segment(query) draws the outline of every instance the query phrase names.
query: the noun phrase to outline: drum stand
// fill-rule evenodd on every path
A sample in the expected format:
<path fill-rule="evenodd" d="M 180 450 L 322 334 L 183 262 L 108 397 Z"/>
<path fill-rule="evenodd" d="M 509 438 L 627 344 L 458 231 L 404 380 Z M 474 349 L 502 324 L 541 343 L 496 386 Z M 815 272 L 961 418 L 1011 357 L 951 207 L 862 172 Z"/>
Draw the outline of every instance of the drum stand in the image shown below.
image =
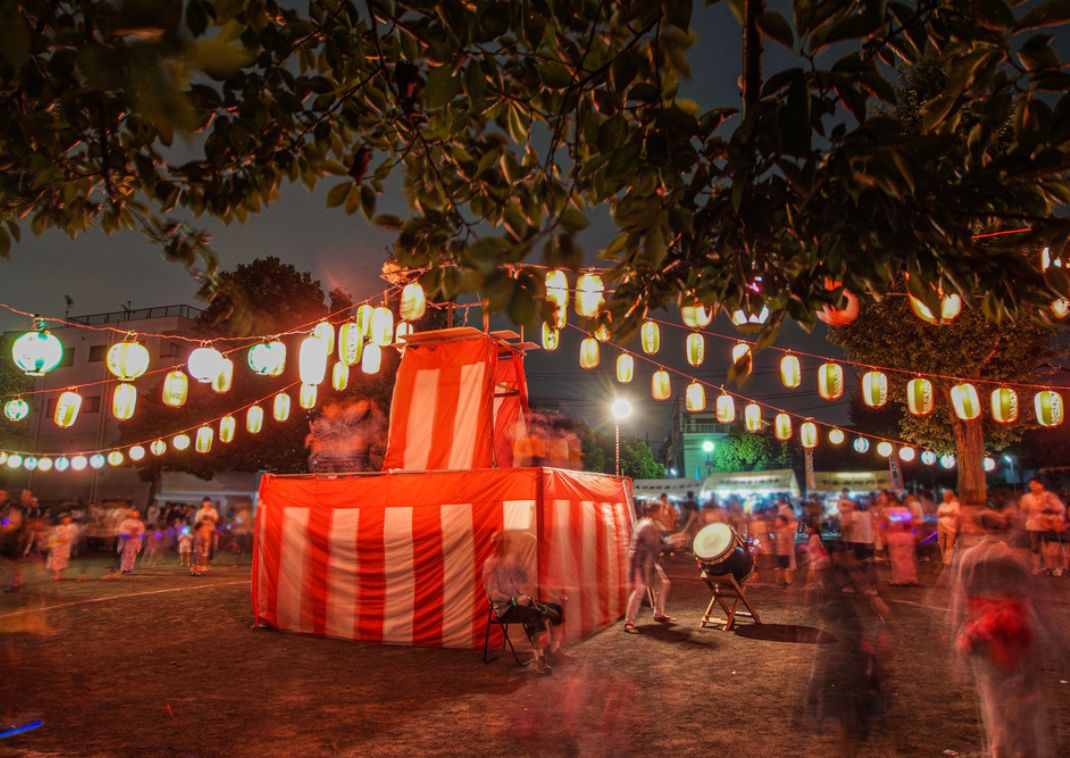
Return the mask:
<path fill-rule="evenodd" d="M 748 603 L 742 586 L 732 574 L 710 576 L 704 570 L 700 576 L 713 594 L 700 623 L 700 628 L 719 627 L 724 631 L 733 630 L 737 617 L 749 618 L 755 624 L 762 623 L 757 613 Z M 725 614 L 724 619 L 713 615 L 715 605 L 719 605 Z M 736 610 L 741 602 L 746 610 Z"/>

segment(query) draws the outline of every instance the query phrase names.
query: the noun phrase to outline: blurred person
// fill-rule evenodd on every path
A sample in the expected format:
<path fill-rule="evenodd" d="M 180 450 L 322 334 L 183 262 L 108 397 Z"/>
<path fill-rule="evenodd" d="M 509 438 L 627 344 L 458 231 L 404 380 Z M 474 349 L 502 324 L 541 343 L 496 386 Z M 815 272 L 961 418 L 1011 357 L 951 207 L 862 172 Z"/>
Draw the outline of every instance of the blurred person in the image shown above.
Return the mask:
<path fill-rule="evenodd" d="M 808 564 L 806 589 L 813 590 L 816 586 L 819 573 L 827 568 L 829 554 L 821 538 L 820 519 L 811 519 L 807 524 L 807 548 Z"/>
<path fill-rule="evenodd" d="M 164 548 L 166 536 L 165 531 L 151 522 L 147 524 L 144 536 L 144 551 L 142 561 L 143 567 L 155 567 L 158 563 Z"/>
<path fill-rule="evenodd" d="M 3 592 L 13 592 L 21 588 L 23 583 L 22 562 L 25 548 L 26 526 L 22 508 L 18 502 L 10 501 L 7 490 L 0 490 L 0 538 L 0 557 L 9 575 Z"/>
<path fill-rule="evenodd" d="M 209 546 L 209 560 L 213 560 L 218 541 L 217 527 L 220 521 L 220 517 L 218 511 L 214 506 L 213 501 L 208 497 L 203 497 L 200 508 L 194 515 L 193 518 L 194 525 L 205 521 L 209 523 L 212 531 L 212 537 Z"/>
<path fill-rule="evenodd" d="M 192 567 L 191 557 L 193 540 L 193 530 L 187 525 L 176 526 L 179 530 L 178 537 L 178 550 L 180 561 L 180 566 L 188 566 Z"/>
<path fill-rule="evenodd" d="M 914 515 L 905 505 L 895 504 L 889 508 L 886 515 L 887 523 L 885 538 L 888 546 L 888 551 L 891 568 L 891 584 L 898 586 L 912 586 L 918 584 L 916 558 Z"/>
<path fill-rule="evenodd" d="M 1019 499 L 1019 509 L 1025 520 L 1025 528 L 1029 534 L 1032 557 L 1032 574 L 1037 575 L 1043 572 L 1053 573 L 1056 568 L 1062 573 L 1062 563 L 1056 556 L 1060 551 L 1059 535 L 1049 528 L 1059 520 L 1054 517 L 1065 514 L 1065 506 L 1055 494 L 1047 490 L 1043 482 L 1038 477 L 1032 477 L 1028 483 L 1029 491 Z"/>
<path fill-rule="evenodd" d="M 667 614 L 665 608 L 667 597 L 671 584 L 662 568 L 657 562 L 657 557 L 662 551 L 671 549 L 671 544 L 662 536 L 662 524 L 653 517 L 662 509 L 666 496 L 662 495 L 663 500 L 648 508 L 645 515 L 637 523 L 634 530 L 629 551 L 629 582 L 632 588 L 628 599 L 623 630 L 630 634 L 639 634 L 635 620 L 648 588 L 654 593 L 654 620 L 663 623 L 671 623 L 676 620 Z"/>
<path fill-rule="evenodd" d="M 952 562 L 953 552 L 959 527 L 960 505 L 953 490 L 947 488 L 943 495 L 943 499 L 937 509 L 937 533 L 943 566 L 950 566 Z"/>
<path fill-rule="evenodd" d="M 51 580 L 56 581 L 61 580 L 63 571 L 69 566 L 72 547 L 78 534 L 78 526 L 74 524 L 70 513 L 63 513 L 60 518 L 60 523 L 52 528 L 49 543 L 48 567 L 51 573 Z"/>
<path fill-rule="evenodd" d="M 654 506 L 654 512 L 651 517 L 659 524 L 662 533 L 672 533 L 676 528 L 678 518 L 676 509 L 669 500 L 667 493 L 662 493 L 659 497 Z"/>
<path fill-rule="evenodd" d="M 797 525 L 782 514 L 778 514 L 775 518 L 771 535 L 776 566 L 774 574 L 774 581 L 787 587 L 791 586 L 793 578 L 792 560 L 795 549 L 795 537 L 797 530 Z"/>
<path fill-rule="evenodd" d="M 120 541 L 121 565 L 120 569 L 122 574 L 127 575 L 133 574 L 135 570 L 136 560 L 142 546 L 145 527 L 138 510 L 129 508 L 127 517 L 118 524 L 118 534 Z"/>
<path fill-rule="evenodd" d="M 204 576 L 208 571 L 210 563 L 210 553 L 212 541 L 215 534 L 214 525 L 209 519 L 196 522 L 193 533 L 191 575 L 196 576 Z"/>
<path fill-rule="evenodd" d="M 785 517 L 794 533 L 798 534 L 799 524 L 795 511 L 786 494 L 778 498 L 777 505 L 777 514 Z M 790 552 L 790 564 L 789 568 L 793 573 L 797 567 L 794 546 Z"/>
<path fill-rule="evenodd" d="M 160 526 L 166 523 L 161 520 L 161 509 L 157 501 L 153 500 L 148 507 L 146 513 L 146 524 L 151 527 Z"/>

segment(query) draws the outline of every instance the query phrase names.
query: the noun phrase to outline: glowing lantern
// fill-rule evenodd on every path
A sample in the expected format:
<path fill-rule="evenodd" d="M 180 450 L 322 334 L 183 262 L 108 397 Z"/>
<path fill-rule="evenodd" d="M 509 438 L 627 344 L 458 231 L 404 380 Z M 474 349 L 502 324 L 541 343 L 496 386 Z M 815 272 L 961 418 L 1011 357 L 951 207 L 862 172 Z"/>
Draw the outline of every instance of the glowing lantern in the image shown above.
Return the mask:
<path fill-rule="evenodd" d="M 960 295 L 952 293 L 947 295 L 941 295 L 940 318 L 936 318 L 930 308 L 924 303 L 913 295 L 909 296 L 910 305 L 912 310 L 917 317 L 931 324 L 942 325 L 950 323 L 961 313 L 962 303 Z"/>
<path fill-rule="evenodd" d="M 712 322 L 713 316 L 713 309 L 704 306 L 696 301 L 687 305 L 681 306 L 680 310 L 682 319 L 685 325 L 692 329 L 704 329 Z"/>
<path fill-rule="evenodd" d="M 23 461 L 23 467 L 28 471 L 33 471 L 37 468 L 38 460 L 35 456 L 28 456 Z"/>
<path fill-rule="evenodd" d="M 58 472 L 66 472 L 70 468 L 71 464 L 71 460 L 63 455 L 55 460 L 54 469 Z"/>
<path fill-rule="evenodd" d="M 161 456 L 167 451 L 167 443 L 161 439 L 157 439 L 150 443 L 149 450 L 155 456 Z"/>
<path fill-rule="evenodd" d="M 247 409 L 245 421 L 247 433 L 256 434 L 260 432 L 262 428 L 264 415 L 262 407 L 258 405 L 253 405 Z"/>
<path fill-rule="evenodd" d="M 771 314 L 768 306 L 763 306 L 760 312 L 756 313 L 751 313 L 741 309 L 734 311 L 731 317 L 732 323 L 737 326 L 749 326 L 766 324 Z"/>
<path fill-rule="evenodd" d="M 925 465 L 932 465 L 936 462 L 937 458 L 935 453 L 927 450 L 922 452 L 920 456 L 921 462 Z"/>
<path fill-rule="evenodd" d="M 887 403 L 888 395 L 888 388 L 887 377 L 883 372 L 877 371 L 869 371 L 862 375 L 862 398 L 865 405 L 872 408 L 878 408 L 882 407 Z"/>
<path fill-rule="evenodd" d="M 652 395 L 655 400 L 667 400 L 671 395 L 671 382 L 669 374 L 665 369 L 659 369 L 651 376 L 651 389 Z"/>
<path fill-rule="evenodd" d="M 688 335 L 686 342 L 686 352 L 688 363 L 695 368 L 701 366 L 704 360 L 704 354 L 705 342 L 704 337 L 701 333 L 693 332 Z"/>
<path fill-rule="evenodd" d="M 946 454 L 940 457 L 940 464 L 943 468 L 948 469 L 954 468 L 956 464 L 956 459 L 954 455 Z"/>
<path fill-rule="evenodd" d="M 146 451 L 144 447 L 140 445 L 133 445 L 128 452 L 128 456 L 131 461 L 138 462 L 144 459 L 146 455 Z"/>
<path fill-rule="evenodd" d="M 322 340 L 326 348 L 327 355 L 333 354 L 335 343 L 335 330 L 333 325 L 327 321 L 320 321 L 312 330 L 312 336 Z"/>
<path fill-rule="evenodd" d="M 321 338 L 310 336 L 303 339 L 300 346 L 299 363 L 299 372 L 301 383 L 317 385 L 323 382 L 326 375 L 327 360 L 329 352 L 326 348 L 326 344 Z"/>
<path fill-rule="evenodd" d="M 1059 319 L 1066 318 L 1070 313 L 1070 300 L 1063 298 L 1058 298 L 1052 302 L 1051 309 L 1054 316 Z"/>
<path fill-rule="evenodd" d="M 800 427 L 800 441 L 803 447 L 809 449 L 815 448 L 818 443 L 818 430 L 816 424 L 811 421 L 806 421 Z"/>
<path fill-rule="evenodd" d="M 555 326 L 559 329 L 564 328 L 567 318 L 567 308 L 569 300 L 569 294 L 567 277 L 563 271 L 554 269 L 547 272 L 545 280 L 546 299 L 556 306 L 555 315 Z"/>
<path fill-rule="evenodd" d="M 12 358 L 19 369 L 29 376 L 43 376 L 57 367 L 62 360 L 64 349 L 62 343 L 45 328 L 44 320 L 37 320 L 34 325 L 34 331 L 25 333 L 16 339 L 12 345 Z"/>
<path fill-rule="evenodd" d="M 882 457 L 889 458 L 894 451 L 894 446 L 890 442 L 882 441 L 876 446 L 876 452 Z"/>
<path fill-rule="evenodd" d="M 55 424 L 62 428 L 70 428 L 75 422 L 81 408 L 82 398 L 78 393 L 71 391 L 66 391 L 61 394 L 57 400 L 53 418 Z"/>
<path fill-rule="evenodd" d="M 406 342 L 406 338 L 415 332 L 414 328 L 410 322 L 402 321 L 397 324 L 395 329 L 394 338 L 395 344 L 402 345 Z"/>
<path fill-rule="evenodd" d="M 234 439 L 236 427 L 236 419 L 231 415 L 227 415 L 220 419 L 219 426 L 219 438 L 222 443 L 230 443 Z"/>
<path fill-rule="evenodd" d="M 348 385 L 350 374 L 349 366 L 343 362 L 339 361 L 334 364 L 332 369 L 331 384 L 334 390 L 340 392 L 345 390 Z"/>
<path fill-rule="evenodd" d="M 400 301 L 399 311 L 401 318 L 407 321 L 414 321 L 423 317 L 426 310 L 426 299 L 424 291 L 421 285 L 417 282 L 411 282 L 402 289 Z"/>
<path fill-rule="evenodd" d="M 29 413 L 29 407 L 28 403 L 20 398 L 7 401 L 4 406 L 4 414 L 7 419 L 14 422 L 20 421 L 26 418 Z"/>
<path fill-rule="evenodd" d="M 706 396 L 704 386 L 697 382 L 691 382 L 686 389 L 685 398 L 686 409 L 691 412 L 701 412 L 705 410 L 706 406 Z"/>
<path fill-rule="evenodd" d="M 218 375 L 212 380 L 211 385 L 214 392 L 221 393 L 225 393 L 231 389 L 233 381 L 234 366 L 233 361 L 227 358 L 223 358 L 221 364 L 221 369 Z"/>
<path fill-rule="evenodd" d="M 760 406 L 754 403 L 750 403 L 745 406 L 744 417 L 745 428 L 751 432 L 760 432 L 762 424 L 762 411 Z"/>
<path fill-rule="evenodd" d="M 737 342 L 732 349 L 732 360 L 734 364 L 741 367 L 745 367 L 749 373 L 749 367 L 752 360 L 751 345 L 741 342 Z"/>
<path fill-rule="evenodd" d="M 363 352 L 361 363 L 361 369 L 364 374 L 374 374 L 378 373 L 381 367 L 382 354 L 380 346 L 373 343 L 366 346 Z"/>
<path fill-rule="evenodd" d="M 992 391 L 990 396 L 991 416 L 996 422 L 1005 424 L 1014 423 L 1019 417 L 1019 400 L 1017 391 L 1011 388 L 1002 387 Z"/>
<path fill-rule="evenodd" d="M 846 302 L 844 308 L 837 308 L 827 305 L 817 313 L 818 319 L 831 326 L 845 326 L 854 322 L 859 314 L 859 299 L 852 293 L 844 288 L 842 292 L 842 297 Z M 841 286 L 840 282 L 826 278 L 824 284 L 826 291 L 833 291 Z"/>
<path fill-rule="evenodd" d="M 190 437 L 186 434 L 182 433 L 173 437 L 171 443 L 173 448 L 178 451 L 184 451 L 188 449 L 191 443 Z"/>
<path fill-rule="evenodd" d="M 172 407 L 180 407 L 184 405 L 187 399 L 189 382 L 186 374 L 180 370 L 171 370 L 165 377 L 162 389 L 162 400 L 165 405 Z"/>
<path fill-rule="evenodd" d="M 576 299 L 575 306 L 577 314 L 582 317 L 591 318 L 595 317 L 604 304 L 604 287 L 602 279 L 598 274 L 586 273 L 578 277 L 576 288 Z"/>
<path fill-rule="evenodd" d="M 870 446 L 869 440 L 863 437 L 859 437 L 854 440 L 853 445 L 856 452 L 860 453 L 864 453 L 868 451 Z"/>
<path fill-rule="evenodd" d="M 835 400 L 841 397 L 844 391 L 844 376 L 842 366 L 834 363 L 823 363 L 818 370 L 818 391 L 820 396 L 826 400 Z"/>
<path fill-rule="evenodd" d="M 899 449 L 899 456 L 902 461 L 908 463 L 913 461 L 916 457 L 916 450 L 912 447 L 903 447 Z"/>
<path fill-rule="evenodd" d="M 845 435 L 843 431 L 837 428 L 829 430 L 828 437 L 829 442 L 834 445 L 841 445 L 845 440 Z"/>
<path fill-rule="evenodd" d="M 106 459 L 104 455 L 98 453 L 90 456 L 89 459 L 89 466 L 94 469 L 102 469 L 106 463 Z"/>
<path fill-rule="evenodd" d="M 187 362 L 187 366 L 190 376 L 199 383 L 210 383 L 220 374 L 223 369 L 222 363 L 223 357 L 219 351 L 212 347 L 202 346 L 192 351 Z"/>
<path fill-rule="evenodd" d="M 1034 400 L 1035 413 L 1039 424 L 1046 427 L 1052 427 L 1060 425 L 1064 418 L 1064 407 L 1061 395 L 1051 390 L 1045 390 L 1036 393 Z"/>
<path fill-rule="evenodd" d="M 983 467 L 985 472 L 991 472 L 995 470 L 996 466 L 996 462 L 993 458 L 989 456 L 985 456 L 983 460 Z"/>
<path fill-rule="evenodd" d="M 357 308 L 356 319 L 357 327 L 365 338 L 370 338 L 372 333 L 372 325 L 374 314 L 374 309 L 369 303 L 364 303 Z"/>
<path fill-rule="evenodd" d="M 560 331 L 549 324 L 544 322 L 542 325 L 542 346 L 544 350 L 553 351 L 559 347 L 560 339 Z"/>
<path fill-rule="evenodd" d="M 374 309 L 372 320 L 371 333 L 371 341 L 381 347 L 387 346 L 391 344 L 394 336 L 394 317 L 390 309 L 384 306 L 381 306 Z"/>
<path fill-rule="evenodd" d="M 600 324 L 594 332 L 595 339 L 602 343 L 607 342 L 611 339 L 611 334 L 607 325 L 605 324 Z"/>
<path fill-rule="evenodd" d="M 8 454 L 4 451 L 0 450 L 0 464 L 4 464 L 7 460 Z"/>
<path fill-rule="evenodd" d="M 300 407 L 307 410 L 315 407 L 317 400 L 317 385 L 311 384 L 302 384 L 299 393 L 299 403 Z"/>
<path fill-rule="evenodd" d="M 359 325 L 355 322 L 351 321 L 344 324 L 339 328 L 338 345 L 338 356 L 340 361 L 348 366 L 355 365 L 360 360 L 364 342 L 364 337 Z"/>
<path fill-rule="evenodd" d="M 47 472 L 53 469 L 53 460 L 47 457 L 44 457 L 38 460 L 37 469 L 41 472 Z"/>
<path fill-rule="evenodd" d="M 617 357 L 616 366 L 616 377 L 618 382 L 623 383 L 627 383 L 631 382 L 634 376 L 634 358 L 629 354 L 623 353 Z"/>
<path fill-rule="evenodd" d="M 124 460 L 124 456 L 122 452 L 117 450 L 113 450 L 108 453 L 107 458 L 107 463 L 114 467 L 121 465 Z"/>
<path fill-rule="evenodd" d="M 77 455 L 72 457 L 70 465 L 73 471 L 82 471 L 88 466 L 88 459 L 82 455 Z"/>
<path fill-rule="evenodd" d="M 1045 272 L 1052 267 L 1062 267 L 1062 261 L 1057 258 L 1053 258 L 1049 247 L 1044 247 L 1041 252 L 1041 269 Z"/>
<path fill-rule="evenodd" d="M 262 342 L 252 346 L 249 350 L 247 360 L 251 370 L 257 375 L 270 376 L 280 376 L 284 370 L 286 357 L 286 346 L 282 341 Z"/>
<path fill-rule="evenodd" d="M 793 389 L 801 385 L 801 369 L 799 360 L 795 355 L 787 354 L 782 357 L 779 366 L 779 371 L 782 383 L 786 388 Z"/>
<path fill-rule="evenodd" d="M 778 413 L 774 419 L 774 435 L 779 440 L 785 441 L 791 439 L 793 432 L 791 417 L 786 413 Z"/>
<path fill-rule="evenodd" d="M 23 462 L 22 456 L 18 454 L 11 454 L 6 460 L 7 465 L 9 468 L 16 469 L 22 466 Z"/>
<path fill-rule="evenodd" d="M 734 398 L 732 396 L 722 393 L 717 398 L 715 406 L 716 418 L 719 423 L 726 424 L 734 422 L 736 415 Z"/>
<path fill-rule="evenodd" d="M 131 418 L 135 412 L 138 395 L 136 388 L 130 384 L 123 383 L 116 386 L 113 393 L 112 404 L 112 413 L 115 418 L 119 420 L 127 420 Z"/>
<path fill-rule="evenodd" d="M 291 407 L 291 398 L 286 392 L 281 392 L 275 395 L 273 403 L 273 416 L 276 421 L 283 422 L 289 418 Z"/>
<path fill-rule="evenodd" d="M 197 429 L 195 440 L 195 449 L 197 453 L 205 454 L 211 451 L 214 438 L 214 431 L 212 427 L 206 426 L 202 426 Z"/>
<path fill-rule="evenodd" d="M 588 369 L 596 368 L 599 364 L 600 360 L 600 347 L 598 341 L 591 337 L 586 337 L 581 342 L 579 359 L 581 368 Z"/>
<path fill-rule="evenodd" d="M 976 419 L 981 413 L 981 405 L 975 385 L 964 383 L 952 387 L 950 393 L 953 408 L 957 417 L 965 421 Z"/>
<path fill-rule="evenodd" d="M 659 324 L 653 321 L 648 320 L 643 322 L 640 332 L 642 350 L 649 355 L 654 355 L 659 351 L 660 345 L 660 328 Z"/>
<path fill-rule="evenodd" d="M 932 384 L 929 380 L 918 377 L 907 382 L 906 389 L 907 406 L 910 413 L 917 416 L 926 416 L 934 410 L 934 397 Z"/>
<path fill-rule="evenodd" d="M 148 350 L 140 343 L 132 341 L 125 341 L 112 345 L 109 349 L 106 356 L 106 364 L 109 371 L 120 381 L 132 381 L 143 375 L 147 371 L 150 359 Z"/>

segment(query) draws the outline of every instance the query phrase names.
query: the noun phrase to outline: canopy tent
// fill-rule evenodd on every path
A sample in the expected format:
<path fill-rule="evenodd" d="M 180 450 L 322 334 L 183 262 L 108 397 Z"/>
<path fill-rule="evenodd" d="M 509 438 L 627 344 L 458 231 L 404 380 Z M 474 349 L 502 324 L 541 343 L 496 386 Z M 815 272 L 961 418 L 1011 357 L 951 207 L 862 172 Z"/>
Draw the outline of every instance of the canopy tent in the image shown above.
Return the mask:
<path fill-rule="evenodd" d="M 888 469 L 872 471 L 856 471 L 814 472 L 814 487 L 809 491 L 823 493 L 838 492 L 845 488 L 852 492 L 872 492 L 891 488 L 891 475 Z"/>
<path fill-rule="evenodd" d="M 697 495 L 703 483 L 692 478 L 673 478 L 671 479 L 641 479 L 633 480 L 633 495 L 638 500 L 659 498 L 661 494 L 665 493 L 673 500 L 685 500 L 689 491 Z"/>
<path fill-rule="evenodd" d="M 713 495 L 723 496 L 732 494 L 743 495 L 766 495 L 774 493 L 789 493 L 796 496 L 801 493 L 795 473 L 792 469 L 778 469 L 774 470 L 740 472 L 717 472 L 710 474 L 702 484 L 700 497 L 704 500 Z"/>
<path fill-rule="evenodd" d="M 611 624 L 623 613 L 626 602 L 628 549 L 633 517 L 624 481 L 601 475 L 542 468 L 516 468 L 445 472 L 352 476 L 263 476 L 253 558 L 253 609 L 256 621 L 280 630 L 391 644 L 469 648 L 482 646 L 489 605 L 482 586 L 481 567 L 490 554 L 490 535 L 503 528 L 519 536 L 529 576 L 540 598 L 559 600 L 564 607 L 566 639 L 578 639 Z"/>

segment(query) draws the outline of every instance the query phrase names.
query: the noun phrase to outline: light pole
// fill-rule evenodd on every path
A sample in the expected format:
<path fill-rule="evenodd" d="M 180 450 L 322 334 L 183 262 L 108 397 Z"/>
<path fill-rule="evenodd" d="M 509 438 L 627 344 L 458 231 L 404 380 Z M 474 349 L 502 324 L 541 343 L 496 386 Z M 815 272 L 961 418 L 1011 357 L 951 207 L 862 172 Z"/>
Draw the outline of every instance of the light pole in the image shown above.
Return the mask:
<path fill-rule="evenodd" d="M 615 468 L 616 476 L 619 477 L 621 473 L 620 462 L 620 426 L 621 422 L 629 418 L 632 412 L 632 408 L 630 402 L 624 398 L 616 398 L 611 405 L 611 412 L 615 421 Z"/>
<path fill-rule="evenodd" d="M 702 449 L 706 454 L 706 458 L 705 465 L 707 469 L 707 476 L 711 475 L 713 470 L 712 454 L 715 448 L 714 442 L 710 440 L 703 441 Z"/>

